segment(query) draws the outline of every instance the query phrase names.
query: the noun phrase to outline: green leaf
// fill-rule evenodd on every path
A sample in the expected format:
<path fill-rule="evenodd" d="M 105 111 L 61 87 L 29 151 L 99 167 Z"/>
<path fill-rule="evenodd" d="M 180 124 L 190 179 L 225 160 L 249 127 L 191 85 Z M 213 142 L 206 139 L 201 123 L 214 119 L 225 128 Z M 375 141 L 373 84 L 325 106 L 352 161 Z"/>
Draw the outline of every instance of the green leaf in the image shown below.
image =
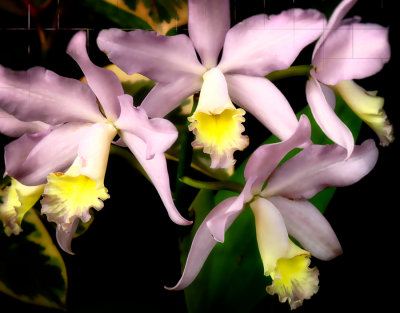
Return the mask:
<path fill-rule="evenodd" d="M 123 28 L 136 29 L 142 29 L 153 30 L 164 35 L 168 33 L 172 29 L 187 24 L 188 17 L 187 6 L 187 2 L 184 0 L 84 0 L 85 5 L 91 7 L 96 11 L 104 15 Z"/>
<path fill-rule="evenodd" d="M 227 231 L 224 244 L 217 243 L 196 279 L 185 291 L 188 312 L 244 312 L 255 303 L 259 302 L 265 295 L 265 290 L 268 280 L 263 274 L 263 269 L 257 246 L 254 223 L 254 219 L 250 210 L 245 210 Z M 207 214 L 214 206 L 214 194 L 209 190 L 201 190 L 190 208 L 191 212 L 195 215 L 195 222 L 189 236 L 184 238 L 181 244 L 182 254 L 182 264 L 186 263 L 186 257 L 195 232 Z M 250 284 L 252 292 L 246 291 Z M 245 224 L 248 228 L 242 228 Z"/>
<path fill-rule="evenodd" d="M 90 213 L 92 217 L 89 221 L 85 223 L 80 220 L 79 221 L 76 231 L 73 236 L 73 238 L 76 238 L 84 234 L 89 228 L 92 224 L 94 220 L 94 216 L 93 211 L 91 208 Z"/>
<path fill-rule="evenodd" d="M 247 208 L 236 220 L 228 230 L 223 244 L 218 243 L 211 253 L 195 281 L 185 290 L 188 312 L 192 313 L 216 311 L 218 310 L 243 313 L 251 311 L 267 294 L 265 288 L 272 281 L 264 276 L 261 258 L 259 254 L 255 232 L 254 217 L 251 210 Z M 186 261 L 186 256 L 196 229 L 201 223 L 206 215 L 216 204 L 229 197 L 237 195 L 237 193 L 225 190 L 218 191 L 213 198 L 210 190 L 201 190 L 195 200 L 191 209 L 195 214 L 195 226 L 190 235 L 190 241 L 187 237 L 183 242 L 186 246 L 182 247 L 183 265 Z M 348 107 L 341 98 L 337 96 L 337 103 L 335 111 L 342 120 L 351 130 L 356 138 L 361 126 L 361 121 Z M 298 113 L 298 117 L 302 114 L 306 114 L 310 120 L 312 129 L 312 139 L 315 144 L 328 144 L 332 143 L 317 125 L 308 106 Z M 335 192 L 335 188 L 327 188 L 309 200 L 323 213 L 324 212 Z M 244 184 L 244 170 L 247 159 L 236 170 L 229 180 Z M 300 151 L 299 149 L 294 149 L 282 160 L 285 161 Z M 263 143 L 278 142 L 278 138 L 272 136 Z"/>
<path fill-rule="evenodd" d="M 67 276 L 64 262 L 58 250 L 54 244 L 49 234 L 34 210 L 30 210 L 26 215 L 22 224 L 23 232 L 16 236 L 7 237 L 4 233 L 3 227 L 0 224 L 0 268 L 0 291 L 21 301 L 37 305 L 61 309 L 65 309 L 67 284 Z"/>
<path fill-rule="evenodd" d="M 115 5 L 104 0 L 83 0 L 83 4 L 91 8 L 98 13 L 103 15 L 112 21 L 117 24 L 122 28 L 131 29 L 140 29 L 151 30 L 152 28 L 148 23 L 141 18 Z"/>

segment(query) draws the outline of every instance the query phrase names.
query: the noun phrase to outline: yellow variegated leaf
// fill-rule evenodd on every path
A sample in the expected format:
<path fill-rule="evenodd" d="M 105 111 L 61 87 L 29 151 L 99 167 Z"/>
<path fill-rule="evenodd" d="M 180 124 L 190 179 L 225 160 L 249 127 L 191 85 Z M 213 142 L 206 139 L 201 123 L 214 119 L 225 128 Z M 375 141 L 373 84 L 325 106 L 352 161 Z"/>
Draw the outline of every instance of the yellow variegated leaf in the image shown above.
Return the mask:
<path fill-rule="evenodd" d="M 134 29 L 140 29 L 153 30 L 160 34 L 165 35 L 171 30 L 180 26 L 187 24 L 188 20 L 188 9 L 186 0 L 83 0 L 83 3 L 94 10 L 106 16 L 123 28 Z"/>
<path fill-rule="evenodd" d="M 54 308 L 64 309 L 66 303 L 67 275 L 65 264 L 58 250 L 42 222 L 34 210 L 27 211 L 27 213 L 22 224 L 23 232 L 16 236 L 7 237 L 4 233 L 3 228 L 0 224 L 0 268 L 0 291 L 21 301 L 37 305 Z"/>

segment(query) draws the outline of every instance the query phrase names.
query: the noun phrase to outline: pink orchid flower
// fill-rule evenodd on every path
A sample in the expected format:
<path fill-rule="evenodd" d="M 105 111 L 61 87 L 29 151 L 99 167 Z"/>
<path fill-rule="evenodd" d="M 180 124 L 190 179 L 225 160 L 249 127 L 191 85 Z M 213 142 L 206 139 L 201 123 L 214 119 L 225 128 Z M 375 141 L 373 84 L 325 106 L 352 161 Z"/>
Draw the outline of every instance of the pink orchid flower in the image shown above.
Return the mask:
<path fill-rule="evenodd" d="M 385 113 L 382 109 L 383 105 L 383 98 L 377 97 L 372 93 L 366 91 L 351 80 L 366 78 L 379 72 L 390 57 L 390 47 L 388 41 L 388 29 L 376 24 L 362 24 L 359 17 L 348 19 L 342 19 L 357 1 L 353 0 L 345 0 L 340 3 L 331 16 L 324 32 L 316 44 L 311 62 L 314 67 L 310 72 L 311 76 L 307 83 L 306 90 L 307 99 L 315 119 L 325 134 L 337 144 L 347 149 L 347 157 L 351 155 L 354 145 L 354 140 L 351 132 L 348 128 L 336 115 L 334 111 L 335 103 L 334 91 L 338 92 L 355 113 L 377 132 L 383 145 L 386 145 L 393 140 L 392 127 L 387 121 Z"/>
<path fill-rule="evenodd" d="M 171 122 L 161 118 L 149 119 L 144 109 L 134 107 L 132 97 L 124 93 L 121 83 L 113 72 L 95 65 L 90 61 L 86 49 L 86 36 L 84 32 L 79 32 L 74 36 L 69 44 L 67 52 L 80 66 L 86 78 L 88 85 L 74 79 L 59 76 L 53 72 L 40 67 L 35 67 L 25 71 L 16 72 L 0 66 L 0 103 L 1 131 L 8 135 L 19 137 L 5 147 L 6 173 L 25 185 L 38 185 L 45 184 L 42 202 L 42 213 L 46 214 L 49 220 L 57 223 L 57 238 L 60 245 L 64 250 L 71 253 L 70 243 L 79 221 L 87 222 L 91 217 L 89 210 L 92 207 L 98 210 L 104 206 L 102 200 L 109 198 L 104 180 L 110 146 L 116 135 L 126 144 L 148 174 L 159 194 L 171 219 L 178 224 L 187 225 L 191 223 L 181 216 L 175 206 L 171 194 L 167 167 L 164 151 L 170 147 L 177 138 L 177 130 Z"/>
<path fill-rule="evenodd" d="M 328 186 L 346 186 L 355 183 L 372 170 L 377 160 L 378 151 L 373 140 L 367 140 L 361 145 L 355 147 L 351 156 L 345 162 L 346 150 L 339 145 L 309 145 L 294 157 L 277 167 L 284 156 L 293 148 L 309 143 L 311 129 L 308 119 L 303 115 L 295 132 L 291 137 L 284 141 L 259 147 L 249 159 L 244 172 L 246 183 L 240 195 L 228 198 L 217 205 L 207 216 L 199 227 L 194 238 L 181 279 L 174 287 L 167 289 L 178 290 L 187 287 L 196 277 L 216 243 L 224 241 L 224 234 L 233 222 L 248 205 L 254 211 L 257 238 L 259 249 L 263 263 L 265 275 L 273 278 L 273 284 L 267 287 L 267 291 L 272 294 L 278 294 L 281 302 L 288 301 L 292 309 L 302 304 L 303 300 L 311 297 L 318 289 L 318 269 L 309 267 L 311 254 L 320 260 L 329 260 L 342 253 L 341 245 L 329 223 L 316 207 L 307 200 Z M 302 249 L 297 246 L 288 238 L 290 234 L 302 245 Z M 267 185 L 263 190 L 264 183 L 268 178 Z"/>
<path fill-rule="evenodd" d="M 177 107 L 189 96 L 200 91 L 200 97 L 195 113 L 188 119 L 192 124 L 188 127 L 197 136 L 192 146 L 198 146 L 211 156 L 211 168 L 225 168 L 234 164 L 233 151 L 242 150 L 248 145 L 248 137 L 242 135 L 245 109 L 253 115 L 266 127 L 281 139 L 286 139 L 291 136 L 297 127 L 298 121 L 289 103 L 280 91 L 264 76 L 274 71 L 288 68 L 293 62 L 303 48 L 319 37 L 326 21 L 323 15 L 315 10 L 290 9 L 277 15 L 255 15 L 230 28 L 230 15 L 229 0 L 188 0 L 189 13 L 188 22 L 189 37 L 183 34 L 167 37 L 148 31 L 138 30 L 127 32 L 118 29 L 102 30 L 96 40 L 100 49 L 106 52 L 110 60 L 128 74 L 139 72 L 158 83 L 146 97 L 141 105 L 151 117 L 163 117 Z M 232 101 L 243 109 L 234 107 Z M 196 53 L 200 56 L 200 63 Z"/>

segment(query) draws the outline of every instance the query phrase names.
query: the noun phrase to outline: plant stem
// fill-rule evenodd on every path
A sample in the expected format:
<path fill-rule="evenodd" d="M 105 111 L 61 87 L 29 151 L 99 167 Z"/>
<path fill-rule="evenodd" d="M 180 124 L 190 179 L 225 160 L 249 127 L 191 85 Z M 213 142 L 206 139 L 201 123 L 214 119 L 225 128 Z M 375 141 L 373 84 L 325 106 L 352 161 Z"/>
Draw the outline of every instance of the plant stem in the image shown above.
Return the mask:
<path fill-rule="evenodd" d="M 309 73 L 312 68 L 312 65 L 299 65 L 297 66 L 293 66 L 288 68 L 284 70 L 275 71 L 265 76 L 268 80 L 273 81 L 290 77 L 303 76 L 309 76 Z"/>
<path fill-rule="evenodd" d="M 181 178 L 182 182 L 188 185 L 199 189 L 218 190 L 225 189 L 223 190 L 228 190 L 239 193 L 243 190 L 244 186 L 243 184 L 233 181 L 216 181 L 208 182 L 196 180 L 186 176 L 185 176 Z"/>
<path fill-rule="evenodd" d="M 183 190 L 186 186 L 181 180 L 190 167 L 192 156 L 193 151 L 192 150 L 191 143 L 193 140 L 193 134 L 187 128 L 181 136 L 181 142 L 179 156 L 177 171 L 176 182 L 174 194 L 174 198 L 178 207 L 180 202 L 180 197 L 182 194 Z M 193 106 L 190 115 L 191 116 L 196 110 L 199 98 L 199 94 L 197 93 L 193 95 Z M 189 122 L 187 122 L 187 126 L 189 126 Z"/>

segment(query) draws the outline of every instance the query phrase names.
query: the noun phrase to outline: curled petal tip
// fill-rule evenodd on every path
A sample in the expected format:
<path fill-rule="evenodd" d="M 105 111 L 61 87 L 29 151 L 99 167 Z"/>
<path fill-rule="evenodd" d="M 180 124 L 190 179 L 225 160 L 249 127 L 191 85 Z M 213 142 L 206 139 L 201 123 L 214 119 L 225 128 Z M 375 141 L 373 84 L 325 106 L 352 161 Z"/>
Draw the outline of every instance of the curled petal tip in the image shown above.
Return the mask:
<path fill-rule="evenodd" d="M 179 225 L 185 226 L 192 225 L 193 223 L 193 221 L 190 221 L 186 219 L 179 215 L 180 216 L 169 214 L 171 220 L 175 223 Z"/>
<path fill-rule="evenodd" d="M 66 52 L 70 55 L 75 53 L 74 52 L 76 51 L 76 46 L 83 47 L 81 46 L 85 47 L 86 45 L 86 33 L 83 31 L 78 31 L 71 39 L 67 47 L 67 48 Z"/>
<path fill-rule="evenodd" d="M 176 286 L 171 287 L 165 286 L 164 285 L 164 289 L 171 291 L 177 291 L 182 289 L 176 288 Z"/>
<path fill-rule="evenodd" d="M 57 225 L 56 236 L 57 242 L 62 250 L 67 253 L 71 255 L 75 255 L 71 248 L 71 243 L 73 235 L 74 235 L 79 223 L 79 218 L 75 218 L 75 219 L 70 226 L 64 227 L 61 224 Z"/>

